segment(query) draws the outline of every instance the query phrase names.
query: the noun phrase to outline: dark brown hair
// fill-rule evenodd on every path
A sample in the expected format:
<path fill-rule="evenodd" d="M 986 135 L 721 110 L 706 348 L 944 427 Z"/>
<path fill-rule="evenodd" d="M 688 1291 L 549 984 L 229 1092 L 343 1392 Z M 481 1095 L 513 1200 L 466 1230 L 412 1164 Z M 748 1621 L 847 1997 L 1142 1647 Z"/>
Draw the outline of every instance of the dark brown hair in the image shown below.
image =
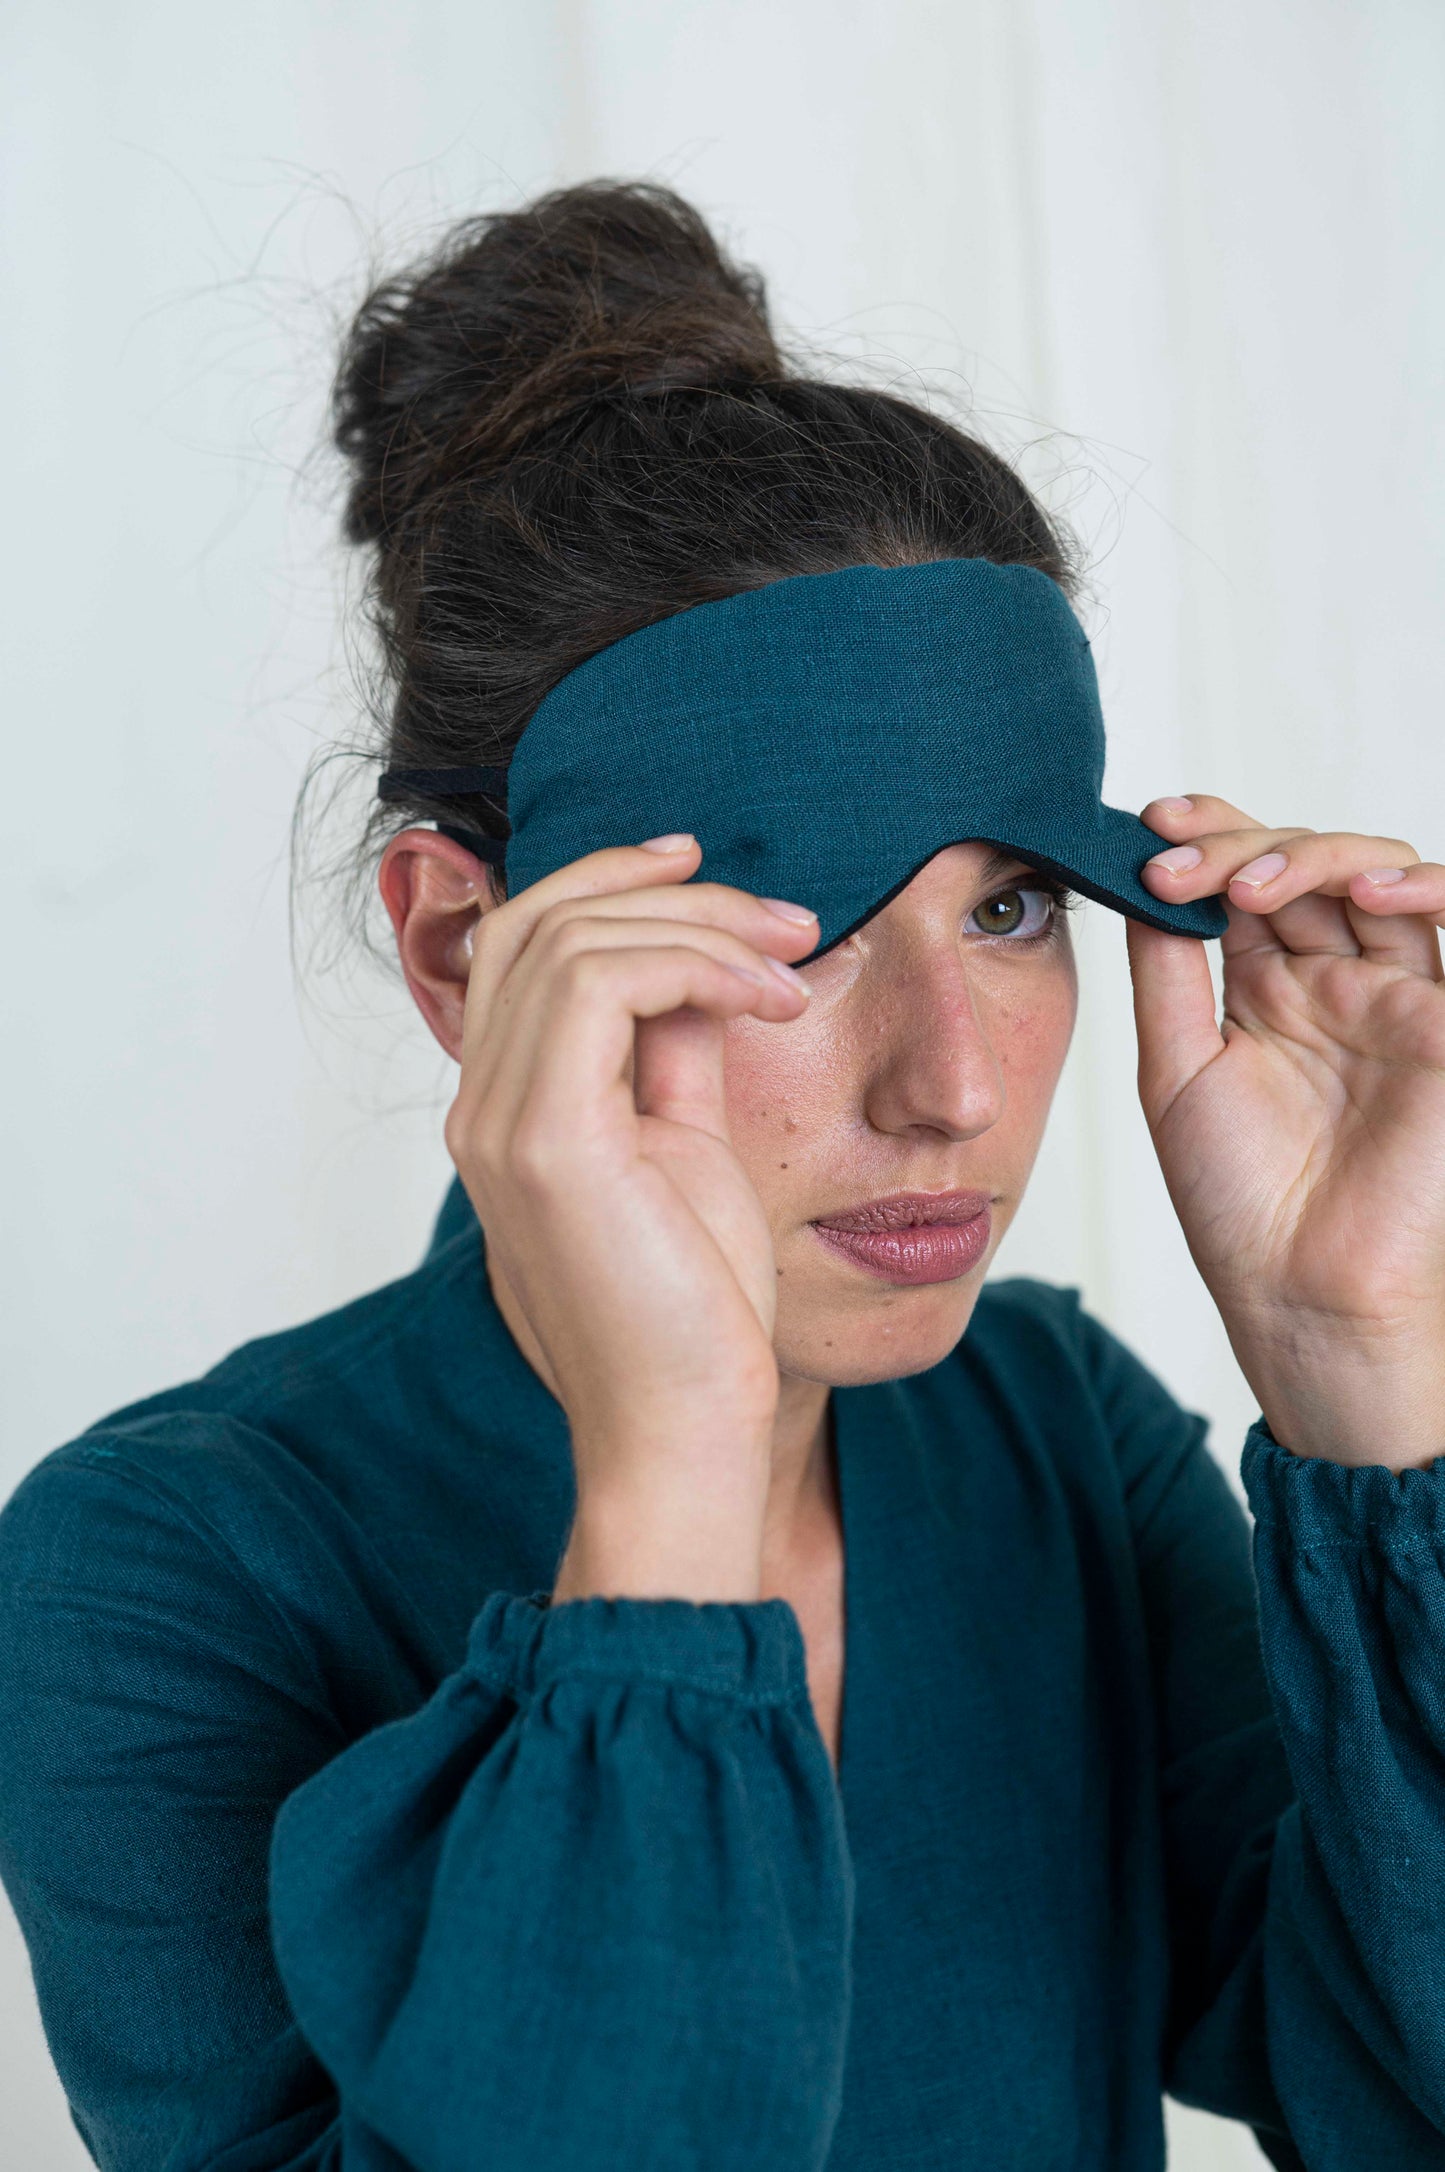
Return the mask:
<path fill-rule="evenodd" d="M 350 468 L 344 535 L 372 551 L 367 608 L 380 639 L 384 671 L 378 754 L 386 763 L 415 768 L 507 763 L 529 716 L 556 681 L 605 645 L 683 609 L 791 575 L 970 556 L 1034 566 L 1073 592 L 1072 546 L 1003 457 L 954 425 L 889 392 L 822 380 L 794 369 L 774 338 L 760 274 L 729 259 L 698 212 L 665 186 L 599 180 L 550 192 L 522 208 L 463 221 L 429 258 L 372 289 L 345 336 L 333 398 L 334 437 Z M 373 809 L 366 844 L 413 820 L 447 819 L 505 837 L 505 812 L 490 798 L 418 798 Z"/>

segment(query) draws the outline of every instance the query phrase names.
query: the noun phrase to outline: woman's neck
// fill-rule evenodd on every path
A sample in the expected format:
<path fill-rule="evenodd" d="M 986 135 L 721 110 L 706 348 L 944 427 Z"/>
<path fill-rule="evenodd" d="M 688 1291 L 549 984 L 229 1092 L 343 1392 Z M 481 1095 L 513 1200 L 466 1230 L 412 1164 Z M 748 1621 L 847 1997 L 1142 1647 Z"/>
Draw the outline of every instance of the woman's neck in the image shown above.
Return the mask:
<path fill-rule="evenodd" d="M 808 1552 L 821 1517 L 829 1518 L 834 1498 L 834 1482 L 831 1468 L 829 1414 L 831 1390 L 824 1384 L 784 1374 L 782 1378 L 777 1415 L 774 1426 L 772 1466 L 764 1525 L 763 1557 L 785 1561 L 791 1554 Z"/>

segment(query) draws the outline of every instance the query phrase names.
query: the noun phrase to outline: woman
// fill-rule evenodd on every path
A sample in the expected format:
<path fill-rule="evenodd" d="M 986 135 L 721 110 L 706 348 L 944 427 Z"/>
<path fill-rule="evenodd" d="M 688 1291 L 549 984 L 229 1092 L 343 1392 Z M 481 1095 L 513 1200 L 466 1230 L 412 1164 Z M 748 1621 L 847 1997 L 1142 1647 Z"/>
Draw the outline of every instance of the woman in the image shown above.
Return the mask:
<path fill-rule="evenodd" d="M 603 185 L 477 223 L 362 309 L 338 379 L 338 439 L 354 466 L 348 533 L 370 549 L 390 670 L 379 880 L 409 988 L 461 1075 L 445 1134 L 459 1174 L 418 1272 L 99 1423 L 33 1472 L 0 1519 L 0 1864 L 29 1941 L 51 2046 L 86 2143 L 114 2172 L 737 2168 L 1147 2168 L 1163 2163 L 1162 2090 L 1250 2123 L 1277 2166 L 1418 2168 L 1445 2162 L 1445 2012 L 1436 1969 L 1445 1889 L 1445 997 L 1438 940 L 1445 872 L 1399 840 L 1265 826 L 1217 796 L 1154 799 L 1137 818 L 1099 807 L 1089 674 L 1060 537 L 1002 462 L 902 401 L 788 374 L 758 287 L 668 191 Z M 1144 1107 L 1183 1230 L 1262 1411 L 1243 1448 L 1256 1543 L 1190 1412 L 1064 1287 L 986 1274 L 1032 1169 L 1075 1015 L 1064 868 L 1127 915 Z M 934 632 L 948 611 L 998 668 L 956 674 L 972 736 L 933 703 Z M 697 817 L 652 833 L 609 826 L 691 790 Z M 803 870 L 814 896 L 715 878 L 750 866 Z M 1224 1030 L 1199 935 L 1223 928 Z M 874 693 L 884 683 L 910 727 L 880 734 Z M 995 795 L 985 832 L 948 826 Z"/>

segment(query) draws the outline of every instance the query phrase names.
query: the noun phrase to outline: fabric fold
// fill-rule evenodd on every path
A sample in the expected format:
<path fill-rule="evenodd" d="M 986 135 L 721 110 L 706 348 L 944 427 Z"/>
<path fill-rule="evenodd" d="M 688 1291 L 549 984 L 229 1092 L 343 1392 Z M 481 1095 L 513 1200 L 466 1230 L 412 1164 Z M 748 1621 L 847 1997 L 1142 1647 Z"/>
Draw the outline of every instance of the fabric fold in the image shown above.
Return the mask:
<path fill-rule="evenodd" d="M 1259 1525 L 1276 1529 L 1301 1548 L 1358 1543 L 1393 1547 L 1445 1542 L 1445 1450 L 1427 1466 L 1395 1471 L 1383 1463 L 1351 1467 L 1322 1457 L 1300 1454 L 1278 1442 L 1263 1415 L 1248 1428 L 1241 1460 L 1241 1474 L 1251 1511 Z"/>
<path fill-rule="evenodd" d="M 717 2172 L 815 2172 L 825 2163 L 840 2105 L 850 1990 L 852 1871 L 832 1769 L 809 1702 L 801 1630 L 789 1604 L 588 1597 L 550 1606 L 544 1594 L 491 1594 L 477 1615 L 465 1663 L 418 1713 L 372 1732 L 327 1765 L 283 1804 L 272 1842 L 271 1912 L 278 1968 L 303 2029 L 338 2083 L 342 2105 L 418 2172 L 504 2172 L 543 2163 L 554 2172 L 635 2172 L 636 2166 L 706 2165 Z"/>
<path fill-rule="evenodd" d="M 483 1678 L 526 1699 L 569 1674 L 670 1683 L 761 1704 L 785 1703 L 807 1692 L 806 1651 L 794 1609 L 780 1598 L 750 1602 L 697 1602 L 676 1598 L 639 1599 L 591 1595 L 554 1604 L 546 1591 L 526 1595 L 492 1594 L 480 1609 L 469 1640 L 469 1662 Z"/>

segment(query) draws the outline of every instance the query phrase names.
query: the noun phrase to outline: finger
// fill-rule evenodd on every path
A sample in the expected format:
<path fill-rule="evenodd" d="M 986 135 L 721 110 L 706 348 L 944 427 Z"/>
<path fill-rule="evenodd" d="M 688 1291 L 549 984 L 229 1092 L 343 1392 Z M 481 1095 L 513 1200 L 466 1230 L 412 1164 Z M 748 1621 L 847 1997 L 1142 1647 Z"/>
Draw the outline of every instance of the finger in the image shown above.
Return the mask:
<path fill-rule="evenodd" d="M 1222 945 L 1226 957 L 1271 946 L 1298 955 L 1362 956 L 1366 948 L 1358 924 L 1348 908 L 1351 876 L 1367 866 L 1418 859 L 1412 848 L 1400 840 L 1368 837 L 1359 833 L 1310 831 L 1270 846 L 1241 865 L 1229 878 L 1228 900 L 1245 917 Z"/>
<path fill-rule="evenodd" d="M 816 943 L 820 931 L 817 916 L 809 908 L 786 901 L 761 898 L 745 890 L 719 883 L 692 881 L 683 886 L 653 887 L 561 900 L 548 907 L 535 923 L 526 945 L 527 955 L 544 947 L 560 927 L 600 920 L 666 920 L 723 928 L 761 950 L 794 960 L 801 959 Z"/>
<path fill-rule="evenodd" d="M 1141 818 L 1164 838 L 1177 841 L 1192 839 L 1202 834 L 1228 830 L 1252 831 L 1268 827 L 1232 803 L 1216 795 L 1194 793 L 1189 795 L 1167 796 L 1151 800 L 1141 811 Z"/>
<path fill-rule="evenodd" d="M 1176 902 L 1226 892 L 1230 867 L 1238 867 L 1290 837 L 1314 834 L 1304 826 L 1273 830 L 1219 795 L 1196 793 L 1154 799 L 1141 810 L 1141 819 L 1165 840 L 1162 850 L 1146 862 L 1141 877 L 1154 894 Z M 1228 929 L 1221 945 L 1226 954 L 1275 943 L 1266 925 L 1232 909 L 1225 895 Z M 1346 932 L 1342 911 L 1314 932 L 1337 943 Z M 1232 855 L 1220 843 L 1227 839 L 1234 843 Z"/>
<path fill-rule="evenodd" d="M 1354 873 L 1350 881 L 1347 909 L 1363 953 L 1379 961 L 1396 965 L 1439 982 L 1445 979 L 1438 929 L 1445 926 L 1445 864 L 1419 861 L 1400 870 L 1398 881 L 1376 881 L 1372 877 L 1396 872 L 1386 867 Z"/>
<path fill-rule="evenodd" d="M 696 838 L 680 834 L 675 838 L 661 838 L 648 845 L 614 847 L 583 856 L 535 882 L 483 916 L 477 931 L 469 977 L 467 1011 L 483 1010 L 548 908 L 568 900 L 579 901 L 629 890 L 649 890 L 682 883 L 695 872 L 701 857 Z"/>
<path fill-rule="evenodd" d="M 570 961 L 592 952 L 654 947 L 661 950 L 688 946 L 728 967 L 759 988 L 760 1015 L 775 1020 L 799 1015 L 809 999 L 807 982 L 783 961 L 760 951 L 726 929 L 664 917 L 582 915 L 568 907 L 562 917 L 549 916 L 515 964 L 495 998 L 488 1018 L 480 1024 L 462 1058 L 483 1093 L 500 1064 L 518 1058 L 525 1063 L 527 1051 L 545 1028 L 549 1012 L 565 998 L 565 973 Z M 680 892 L 668 891 L 656 900 L 660 912 Z"/>
<path fill-rule="evenodd" d="M 1275 829 L 1258 826 L 1235 826 L 1217 830 L 1196 829 L 1194 836 L 1165 846 L 1142 865 L 1141 879 L 1155 896 L 1177 902 L 1229 891 L 1232 876 L 1266 854 L 1300 849 L 1298 842 L 1318 834 L 1299 826 Z"/>
<path fill-rule="evenodd" d="M 1387 849 L 1378 866 L 1403 869 L 1402 882 L 1378 885 L 1369 880 L 1370 840 L 1360 838 L 1365 853 L 1345 862 L 1348 878 L 1343 887 L 1328 884 L 1293 898 L 1286 916 L 1261 892 L 1251 898 L 1249 885 L 1228 884 L 1225 902 L 1231 925 L 1222 947 L 1230 956 L 1244 949 L 1285 945 L 1295 952 L 1323 951 L 1372 957 L 1439 981 L 1445 976 L 1437 930 L 1444 922 L 1440 863 L 1421 863 L 1413 848 L 1398 840 L 1378 840 Z M 1214 795 L 1196 794 L 1152 800 L 1140 813 L 1149 826 L 1178 846 L 1235 831 L 1253 858 L 1278 847 L 1290 837 L 1313 837 L 1320 833 L 1305 829 L 1269 832 L 1230 803 Z M 1158 894 L 1179 898 L 1212 894 L 1204 882 L 1214 880 L 1212 871 L 1190 886 L 1207 864 L 1203 859 L 1166 890 L 1151 879 L 1147 885 Z M 1359 833 L 1324 833 L 1332 837 L 1351 837 Z"/>
<path fill-rule="evenodd" d="M 820 932 L 817 917 L 809 908 L 784 900 L 766 899 L 729 885 L 670 881 L 664 885 L 654 878 L 647 885 L 559 895 L 530 908 L 528 917 L 493 927 L 484 922 L 489 937 L 485 965 L 474 964 L 468 995 L 467 1019 L 485 1018 L 498 993 L 522 962 L 562 927 L 597 917 L 663 918 L 724 926 L 763 953 L 797 961 L 815 946 Z M 545 886 L 539 883 L 518 897 L 518 906 L 535 899 Z M 588 863 L 580 861 L 558 875 L 585 872 Z M 695 865 L 696 854 L 667 856 L 684 858 Z M 617 861 L 618 854 L 593 856 Z M 464 1052 L 468 1024 L 464 1018 Z M 644 851 L 643 860 L 656 857 Z"/>
<path fill-rule="evenodd" d="M 718 954 L 723 942 L 716 938 L 712 952 L 691 928 L 682 942 L 652 943 L 648 923 L 637 923 L 631 943 L 600 943 L 575 949 L 519 992 L 510 980 L 498 995 L 496 1029 L 474 1047 L 458 1095 L 480 1111 L 476 1122 L 492 1137 L 518 1122 L 544 1045 L 553 1047 L 569 1030 L 568 1008 L 584 993 L 595 1008 L 594 984 L 611 991 L 620 1005 L 637 993 L 643 1006 L 634 1013 L 619 1011 L 615 1032 L 623 1062 L 616 1079 L 626 1086 L 629 1107 L 636 1020 L 659 1017 L 694 999 L 686 993 L 670 1005 L 665 994 L 677 985 L 681 961 L 690 960 L 712 1000 L 697 1006 L 724 1017 L 748 1011 L 770 1019 L 795 1015 L 807 999 L 760 959 L 755 968 L 737 966 Z M 656 963 L 656 986 L 647 978 L 650 961 Z M 606 969 L 615 961 L 618 972 L 609 980 Z"/>
<path fill-rule="evenodd" d="M 583 951 L 560 968 L 557 1002 L 548 1008 L 542 1028 L 524 1056 L 513 1048 L 482 1105 L 481 1118 L 495 1150 L 505 1151 L 513 1167 L 532 1179 L 558 1175 L 603 1154 L 635 1152 L 637 1113 L 629 1078 L 636 1022 L 691 1007 L 716 1020 L 774 1011 L 773 982 L 762 987 L 691 945 Z"/>
<path fill-rule="evenodd" d="M 1137 1081 L 1140 1101 L 1152 1133 L 1165 1118 L 1178 1093 L 1224 1049 L 1209 961 L 1203 940 L 1158 930 L 1130 917 L 1126 919 L 1126 941 L 1131 975 L 1138 1055 Z"/>
<path fill-rule="evenodd" d="M 1230 908 L 1230 928 L 1222 944 L 1226 957 L 1271 946 L 1303 953 L 1360 954 L 1361 942 L 1343 901 L 1348 896 L 1351 876 L 1369 866 L 1417 861 L 1418 855 L 1402 840 L 1298 828 L 1275 830 L 1255 829 L 1202 833 L 1186 845 L 1175 845 L 1145 864 L 1141 877 L 1154 894 L 1180 900 L 1223 892 Z"/>

